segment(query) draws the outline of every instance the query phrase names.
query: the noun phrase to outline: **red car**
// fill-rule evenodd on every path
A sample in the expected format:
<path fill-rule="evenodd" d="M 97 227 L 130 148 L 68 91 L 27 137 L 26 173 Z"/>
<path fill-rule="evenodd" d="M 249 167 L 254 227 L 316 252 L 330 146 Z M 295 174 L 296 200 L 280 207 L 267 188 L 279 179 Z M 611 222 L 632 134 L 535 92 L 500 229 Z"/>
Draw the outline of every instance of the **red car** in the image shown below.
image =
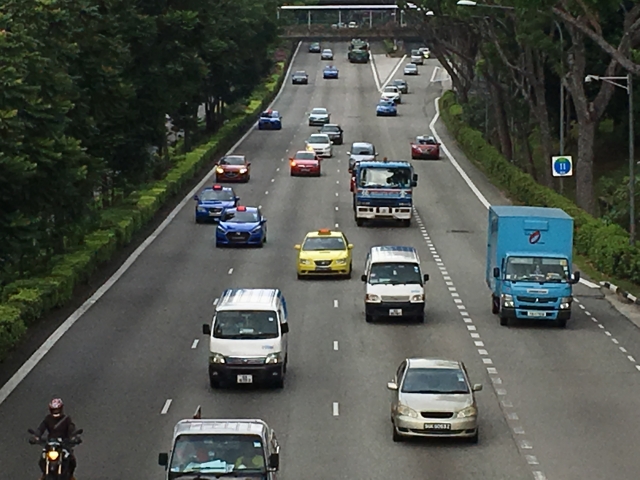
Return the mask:
<path fill-rule="evenodd" d="M 432 136 L 417 136 L 415 142 L 411 144 L 411 159 L 440 159 L 440 143 Z"/>
<path fill-rule="evenodd" d="M 215 170 L 216 174 L 216 182 L 248 182 L 250 179 L 250 168 L 251 164 L 244 155 L 229 155 L 221 158 L 218 163 Z"/>
<path fill-rule="evenodd" d="M 290 172 L 291 176 L 321 176 L 321 159 L 314 151 L 298 151 L 290 160 Z"/>

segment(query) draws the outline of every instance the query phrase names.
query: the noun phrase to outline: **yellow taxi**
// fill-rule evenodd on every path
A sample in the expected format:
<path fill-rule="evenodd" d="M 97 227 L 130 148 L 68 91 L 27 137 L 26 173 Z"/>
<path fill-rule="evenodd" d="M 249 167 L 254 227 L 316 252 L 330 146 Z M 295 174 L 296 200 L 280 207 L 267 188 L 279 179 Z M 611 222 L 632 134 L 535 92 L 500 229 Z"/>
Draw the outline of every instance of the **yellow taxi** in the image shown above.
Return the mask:
<path fill-rule="evenodd" d="M 320 230 L 308 233 L 301 244 L 295 245 L 295 249 L 299 251 L 297 262 L 297 273 L 298 279 L 313 275 L 344 276 L 351 279 L 352 267 L 352 253 L 353 245 L 349 243 L 345 235 L 341 232 L 328 229 L 320 229 Z"/>

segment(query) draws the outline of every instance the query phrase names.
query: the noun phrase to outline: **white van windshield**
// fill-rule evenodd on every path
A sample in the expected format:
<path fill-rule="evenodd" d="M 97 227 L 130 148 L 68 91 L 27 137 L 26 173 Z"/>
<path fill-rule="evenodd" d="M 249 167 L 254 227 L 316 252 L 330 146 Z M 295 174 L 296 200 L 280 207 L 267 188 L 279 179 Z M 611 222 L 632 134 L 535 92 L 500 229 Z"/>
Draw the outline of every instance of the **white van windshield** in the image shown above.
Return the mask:
<path fill-rule="evenodd" d="M 276 312 L 272 311 L 246 311 L 219 311 L 216 315 L 213 332 L 213 337 L 223 339 L 258 339 L 279 338 L 278 318 Z"/>
<path fill-rule="evenodd" d="M 396 285 L 409 284 L 422 284 L 419 266 L 414 263 L 377 263 L 372 265 L 369 277 L 369 283 L 373 285 L 380 284 Z"/>

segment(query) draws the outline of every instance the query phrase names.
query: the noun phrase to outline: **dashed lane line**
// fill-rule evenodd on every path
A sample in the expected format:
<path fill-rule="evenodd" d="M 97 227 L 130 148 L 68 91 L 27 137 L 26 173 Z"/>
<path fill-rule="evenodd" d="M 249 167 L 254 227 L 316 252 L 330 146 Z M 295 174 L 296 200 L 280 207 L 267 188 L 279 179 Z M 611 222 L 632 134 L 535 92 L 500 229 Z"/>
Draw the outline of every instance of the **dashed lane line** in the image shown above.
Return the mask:
<path fill-rule="evenodd" d="M 217 306 L 217 304 L 219 300 L 219 298 L 215 298 L 213 302 L 214 307 L 216 304 Z"/>
<path fill-rule="evenodd" d="M 195 339 L 192 344 L 191 347 L 191 349 L 196 349 L 199 343 L 199 339 Z"/>
<path fill-rule="evenodd" d="M 339 304 L 338 300 L 336 299 L 334 299 L 333 305 L 334 303 L 334 308 L 338 308 Z"/>
<path fill-rule="evenodd" d="M 508 393 L 503 380 L 499 375 L 498 370 L 495 366 L 473 320 L 469 314 L 435 246 L 432 241 L 423 221 L 414 206 L 414 215 L 423 238 L 448 288 L 449 293 L 461 316 L 468 332 L 473 341 L 482 362 L 485 367 L 491 381 L 492 388 L 500 401 L 501 408 L 520 451 L 531 467 L 535 479 L 542 480 L 547 479 L 539 467 L 539 463 L 535 455 L 530 454 L 534 449 L 533 445 L 526 437 L 525 431 L 515 410 L 513 404 L 508 398 Z M 529 460 L 535 459 L 534 464 Z"/>
<path fill-rule="evenodd" d="M 232 268 L 230 268 L 228 272 L 229 276 L 230 275 L 232 274 L 234 269 Z"/>
<path fill-rule="evenodd" d="M 339 416 L 339 403 L 337 402 L 333 402 L 332 410 L 333 412 L 333 416 L 335 417 Z"/>
<path fill-rule="evenodd" d="M 160 413 L 162 415 L 166 415 L 168 412 L 172 403 L 172 399 L 167 399 L 164 404 L 162 409 Z"/>
<path fill-rule="evenodd" d="M 334 351 L 338 351 L 339 349 L 339 345 L 338 341 L 334 341 L 333 344 L 333 349 Z"/>

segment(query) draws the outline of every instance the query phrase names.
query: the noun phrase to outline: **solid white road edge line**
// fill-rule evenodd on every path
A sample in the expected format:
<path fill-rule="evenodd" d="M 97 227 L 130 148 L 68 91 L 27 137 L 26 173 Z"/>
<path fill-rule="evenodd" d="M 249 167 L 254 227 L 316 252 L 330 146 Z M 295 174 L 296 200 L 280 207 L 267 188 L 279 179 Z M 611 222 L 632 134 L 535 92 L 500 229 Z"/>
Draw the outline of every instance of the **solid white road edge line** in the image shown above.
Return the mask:
<path fill-rule="evenodd" d="M 167 399 L 161 411 L 161 415 L 163 415 L 167 414 L 172 403 L 172 399 Z"/>
<path fill-rule="evenodd" d="M 214 169 L 211 169 L 197 186 L 193 188 L 149 237 L 132 253 L 118 270 L 88 299 L 59 326 L 48 338 L 0 389 L 0 406 L 7 398 L 63 336 L 123 275 L 149 246 L 166 228 L 193 197 L 209 180 L 214 173 Z M 279 99 L 288 83 L 286 79 L 290 77 L 295 60 L 302 44 L 300 40 L 295 50 L 281 87 L 275 98 L 268 107 L 270 109 Z M 232 154 L 235 150 L 254 130 L 258 121 L 229 149 L 226 155 Z"/>
<path fill-rule="evenodd" d="M 435 128 L 435 124 L 440 117 L 439 101 L 441 97 L 437 97 L 435 100 L 435 107 L 436 113 L 429 125 L 430 130 L 434 136 L 441 145 L 442 150 L 468 186 L 485 208 L 489 209 L 491 205 L 484 195 L 480 191 L 470 178 L 456 160 L 442 141 L 442 140 Z M 579 282 L 590 288 L 600 288 L 600 286 L 587 280 L 581 278 Z"/>

